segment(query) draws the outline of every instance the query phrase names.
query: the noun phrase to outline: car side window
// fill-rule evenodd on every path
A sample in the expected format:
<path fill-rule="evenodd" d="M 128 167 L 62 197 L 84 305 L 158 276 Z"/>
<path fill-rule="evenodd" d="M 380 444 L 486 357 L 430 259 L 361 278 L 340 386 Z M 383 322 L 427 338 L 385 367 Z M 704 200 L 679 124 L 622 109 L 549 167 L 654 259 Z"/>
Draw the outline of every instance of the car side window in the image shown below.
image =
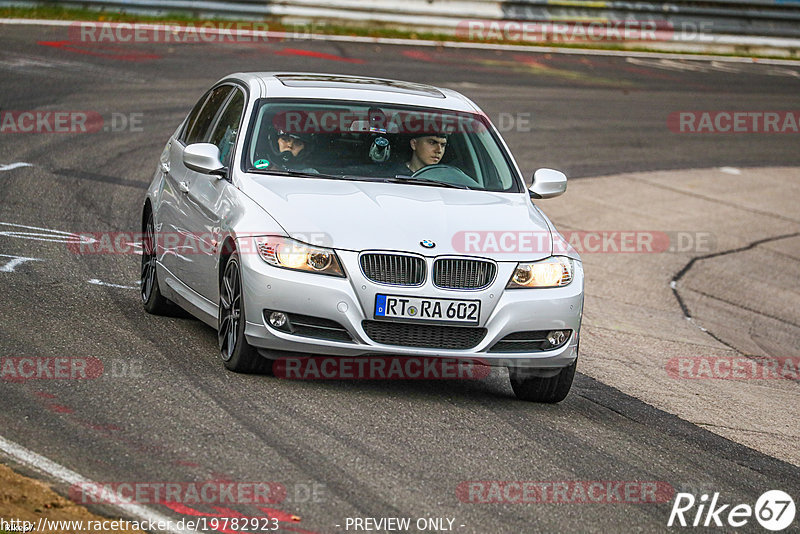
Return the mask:
<path fill-rule="evenodd" d="M 208 91 L 200 98 L 192 109 L 187 118 L 178 139 L 184 142 L 188 133 L 196 122 L 204 103 L 206 102 L 212 91 Z"/>
<path fill-rule="evenodd" d="M 229 101 L 225 109 L 220 116 L 213 131 L 209 142 L 217 146 L 220 151 L 220 159 L 227 167 L 235 143 L 244 109 L 245 101 L 242 91 L 237 89 Z"/>
<path fill-rule="evenodd" d="M 185 144 L 189 145 L 194 143 L 203 142 L 207 139 L 209 130 L 216 115 L 230 93 L 234 88 L 229 85 L 223 85 L 213 90 L 201 108 L 194 121 L 189 123 L 183 139 Z"/>

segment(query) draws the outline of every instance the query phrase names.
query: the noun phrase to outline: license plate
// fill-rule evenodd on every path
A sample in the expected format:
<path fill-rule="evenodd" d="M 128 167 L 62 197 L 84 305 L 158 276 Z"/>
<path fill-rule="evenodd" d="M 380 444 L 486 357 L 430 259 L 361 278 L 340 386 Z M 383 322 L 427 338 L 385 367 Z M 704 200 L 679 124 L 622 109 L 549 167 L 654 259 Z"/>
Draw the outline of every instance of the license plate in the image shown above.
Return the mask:
<path fill-rule="evenodd" d="M 374 318 L 386 318 L 412 320 L 422 322 L 478 324 L 480 315 L 480 300 L 460 300 L 386 295 L 378 294 L 376 298 Z"/>

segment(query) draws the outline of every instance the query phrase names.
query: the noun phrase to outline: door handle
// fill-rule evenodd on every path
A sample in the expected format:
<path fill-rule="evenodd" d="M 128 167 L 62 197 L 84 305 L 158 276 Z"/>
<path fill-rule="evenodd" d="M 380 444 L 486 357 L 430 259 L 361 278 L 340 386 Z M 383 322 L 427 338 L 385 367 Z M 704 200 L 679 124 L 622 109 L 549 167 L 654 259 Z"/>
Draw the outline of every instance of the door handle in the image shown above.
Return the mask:
<path fill-rule="evenodd" d="M 180 183 L 179 181 L 179 186 L 180 190 L 184 193 L 188 193 L 189 191 L 189 183 L 186 181 L 181 181 Z"/>

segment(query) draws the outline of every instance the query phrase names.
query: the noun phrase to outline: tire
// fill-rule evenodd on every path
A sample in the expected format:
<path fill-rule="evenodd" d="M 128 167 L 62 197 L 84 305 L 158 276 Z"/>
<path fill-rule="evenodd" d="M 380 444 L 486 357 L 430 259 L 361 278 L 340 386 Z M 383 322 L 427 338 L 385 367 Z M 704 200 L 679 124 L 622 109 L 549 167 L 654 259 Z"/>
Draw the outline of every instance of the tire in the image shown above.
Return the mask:
<path fill-rule="evenodd" d="M 246 321 L 244 307 L 244 298 L 242 292 L 240 260 L 237 252 L 233 252 L 224 265 L 223 275 L 220 280 L 220 296 L 218 320 L 218 340 L 220 355 L 227 370 L 239 373 L 255 373 L 272 374 L 272 360 L 263 357 L 251 346 L 247 343 L 244 333 Z"/>
<path fill-rule="evenodd" d="M 171 315 L 174 311 L 175 305 L 161 294 L 158 282 L 157 270 L 157 257 L 154 224 L 152 211 L 148 210 L 144 231 L 140 281 L 141 279 L 140 294 L 144 308 L 148 313 L 156 315 Z"/>
<path fill-rule="evenodd" d="M 577 364 L 577 358 L 570 366 L 562 368 L 557 374 L 549 377 L 536 376 L 523 369 L 509 368 L 509 372 L 512 389 L 518 399 L 526 401 L 544 403 L 558 403 L 565 399 L 571 388 Z"/>

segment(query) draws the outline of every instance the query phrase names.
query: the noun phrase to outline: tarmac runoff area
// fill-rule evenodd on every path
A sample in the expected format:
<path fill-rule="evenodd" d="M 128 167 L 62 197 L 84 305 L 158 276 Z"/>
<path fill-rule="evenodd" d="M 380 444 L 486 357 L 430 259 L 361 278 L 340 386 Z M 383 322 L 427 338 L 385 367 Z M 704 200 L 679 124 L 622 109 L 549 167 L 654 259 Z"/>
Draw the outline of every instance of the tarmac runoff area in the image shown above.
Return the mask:
<path fill-rule="evenodd" d="M 570 181 L 565 196 L 538 202 L 566 238 L 571 231 L 607 232 L 627 230 L 653 232 L 657 239 L 664 231 L 681 251 L 616 253 L 610 240 L 596 252 L 582 251 L 586 280 L 586 297 L 578 371 L 719 435 L 795 465 L 800 465 L 800 230 L 800 168 L 725 168 L 637 173 Z M 583 240 L 596 250 L 602 241 Z"/>

